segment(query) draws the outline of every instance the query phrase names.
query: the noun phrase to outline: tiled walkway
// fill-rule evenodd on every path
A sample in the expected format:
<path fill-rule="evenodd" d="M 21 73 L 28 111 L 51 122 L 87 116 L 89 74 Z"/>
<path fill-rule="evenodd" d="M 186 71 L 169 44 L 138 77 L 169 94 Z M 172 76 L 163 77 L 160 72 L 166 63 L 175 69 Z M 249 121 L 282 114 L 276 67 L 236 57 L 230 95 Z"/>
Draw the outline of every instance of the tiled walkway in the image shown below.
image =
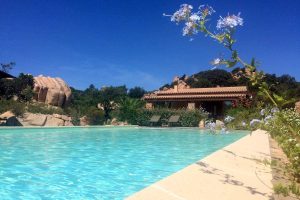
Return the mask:
<path fill-rule="evenodd" d="M 271 167 L 265 162 L 270 160 L 270 150 L 268 136 L 264 131 L 258 130 L 249 135 L 244 137 L 236 142 L 222 149 L 170 176 L 136 193 L 128 198 L 128 200 L 216 200 L 263 200 L 272 199 L 272 181 Z"/>

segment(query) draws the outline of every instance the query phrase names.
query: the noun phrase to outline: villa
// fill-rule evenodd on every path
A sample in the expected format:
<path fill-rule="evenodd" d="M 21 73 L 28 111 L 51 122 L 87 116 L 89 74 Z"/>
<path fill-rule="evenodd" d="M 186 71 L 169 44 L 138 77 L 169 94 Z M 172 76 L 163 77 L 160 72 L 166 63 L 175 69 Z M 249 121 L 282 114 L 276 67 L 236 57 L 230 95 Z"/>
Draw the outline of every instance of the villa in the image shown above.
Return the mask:
<path fill-rule="evenodd" d="M 145 94 L 143 98 L 146 102 L 146 108 L 151 109 L 157 107 L 164 107 L 176 109 L 199 109 L 200 107 L 204 108 L 207 112 L 211 113 L 213 117 L 217 117 L 222 116 L 224 112 L 224 108 L 238 105 L 241 101 L 251 98 L 246 86 L 226 87 L 197 88 L 190 88 L 190 86 L 182 80 L 177 80 L 177 84 L 175 84 L 173 88 L 165 88 L 161 90 L 156 91 L 152 93 Z"/>

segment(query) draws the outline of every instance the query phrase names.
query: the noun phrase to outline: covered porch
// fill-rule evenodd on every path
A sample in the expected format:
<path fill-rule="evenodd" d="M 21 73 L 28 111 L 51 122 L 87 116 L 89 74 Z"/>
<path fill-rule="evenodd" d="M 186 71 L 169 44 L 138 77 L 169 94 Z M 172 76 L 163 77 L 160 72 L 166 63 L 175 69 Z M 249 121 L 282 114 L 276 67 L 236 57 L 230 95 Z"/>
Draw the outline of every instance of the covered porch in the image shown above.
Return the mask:
<path fill-rule="evenodd" d="M 143 98 L 146 102 L 146 109 L 160 108 L 181 109 L 199 109 L 201 108 L 210 113 L 210 117 L 217 118 L 223 117 L 225 109 L 229 107 L 236 106 L 241 99 L 249 97 L 248 96 L 247 88 L 244 86 L 237 87 L 226 87 L 204 88 L 180 88 L 176 87 L 166 90 L 160 90 L 153 93 L 147 94 Z"/>
<path fill-rule="evenodd" d="M 204 100 L 200 101 L 192 101 L 194 102 L 186 101 L 164 101 L 158 102 L 160 101 L 152 102 L 148 102 L 146 107 L 149 109 L 156 108 L 160 108 L 179 109 L 187 109 L 191 110 L 196 109 L 201 109 L 201 108 L 210 113 L 210 117 L 217 118 L 223 117 L 225 109 L 232 106 L 236 104 L 235 102 L 226 100 L 202 101 Z"/>

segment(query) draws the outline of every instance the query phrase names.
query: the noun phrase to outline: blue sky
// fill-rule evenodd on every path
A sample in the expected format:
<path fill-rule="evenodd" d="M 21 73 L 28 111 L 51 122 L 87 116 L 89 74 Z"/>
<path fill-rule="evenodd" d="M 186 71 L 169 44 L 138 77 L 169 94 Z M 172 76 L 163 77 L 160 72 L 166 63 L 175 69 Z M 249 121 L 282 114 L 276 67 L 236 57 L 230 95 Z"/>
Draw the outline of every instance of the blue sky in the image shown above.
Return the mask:
<path fill-rule="evenodd" d="M 196 1 L 130 0 L 91 0 L 87 1 L 65 0 L 1 0 L 0 13 L 0 39 L 1 45 L 0 62 L 16 61 L 16 67 L 10 72 L 15 75 L 21 72 L 37 75 L 41 74 L 63 78 L 70 85 L 79 89 L 84 89 L 92 83 L 98 87 L 105 85 L 121 85 L 126 84 L 129 88 L 135 86 L 141 86 L 149 90 L 155 89 L 165 83 L 170 82 L 175 75 L 190 74 L 211 68 L 209 61 L 227 51 L 214 41 L 201 35 L 196 36 L 192 42 L 187 37 L 183 37 L 181 31 L 182 27 L 174 25 L 167 17 L 163 17 L 162 13 L 173 13 L 183 3 L 191 4 L 197 7 L 202 4 L 210 4 L 216 11 L 211 22 L 211 28 L 215 27 L 216 21 L 220 15 L 224 16 L 228 13 L 240 13 L 244 20 L 244 26 L 239 29 L 236 36 L 238 40 L 237 47 L 240 51 L 240 55 L 246 60 L 255 57 L 259 60 L 261 69 L 268 73 L 285 74 L 290 74 L 300 81 L 300 11 L 300 0 L 252 0 Z"/>

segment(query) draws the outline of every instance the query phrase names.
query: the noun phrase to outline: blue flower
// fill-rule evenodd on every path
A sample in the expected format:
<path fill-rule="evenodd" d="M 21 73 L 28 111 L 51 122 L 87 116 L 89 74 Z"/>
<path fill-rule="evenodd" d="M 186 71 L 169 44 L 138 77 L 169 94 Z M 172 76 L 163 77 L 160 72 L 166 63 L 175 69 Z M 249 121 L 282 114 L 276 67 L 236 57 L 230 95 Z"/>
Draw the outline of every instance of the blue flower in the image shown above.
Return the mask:
<path fill-rule="evenodd" d="M 215 58 L 212 62 L 211 60 L 211 65 L 216 66 L 216 65 L 220 65 L 222 61 L 223 60 L 219 58 Z"/>
<path fill-rule="evenodd" d="M 220 18 L 217 23 L 217 29 L 222 29 L 227 31 L 232 29 L 238 26 L 242 26 L 243 24 L 243 20 L 240 16 L 240 12 L 238 15 L 229 15 L 224 18 L 220 17 Z"/>
<path fill-rule="evenodd" d="M 271 109 L 271 112 L 274 113 L 279 112 L 279 109 L 276 107 L 275 107 Z"/>
<path fill-rule="evenodd" d="M 182 4 L 180 7 L 180 9 L 174 13 L 171 17 L 171 21 L 177 22 L 177 23 L 188 19 L 190 15 L 193 8 L 193 6 L 186 4 Z"/>
<path fill-rule="evenodd" d="M 215 11 L 211 6 L 207 5 L 200 5 L 199 8 L 200 13 L 202 13 L 204 15 L 213 15 L 211 14 L 215 13 Z"/>
<path fill-rule="evenodd" d="M 265 114 L 265 109 L 262 109 L 260 112 L 260 113 L 263 117 Z"/>
<path fill-rule="evenodd" d="M 260 123 L 262 122 L 258 119 L 252 119 L 250 122 L 250 126 L 252 126 L 256 124 L 256 123 Z"/>
<path fill-rule="evenodd" d="M 183 29 L 183 36 L 197 34 L 198 32 L 197 28 L 196 30 L 196 26 L 195 22 L 190 21 L 185 23 L 185 27 Z"/>
<path fill-rule="evenodd" d="M 235 119 L 235 118 L 230 116 L 226 116 L 224 120 L 224 121 L 228 123 Z"/>

